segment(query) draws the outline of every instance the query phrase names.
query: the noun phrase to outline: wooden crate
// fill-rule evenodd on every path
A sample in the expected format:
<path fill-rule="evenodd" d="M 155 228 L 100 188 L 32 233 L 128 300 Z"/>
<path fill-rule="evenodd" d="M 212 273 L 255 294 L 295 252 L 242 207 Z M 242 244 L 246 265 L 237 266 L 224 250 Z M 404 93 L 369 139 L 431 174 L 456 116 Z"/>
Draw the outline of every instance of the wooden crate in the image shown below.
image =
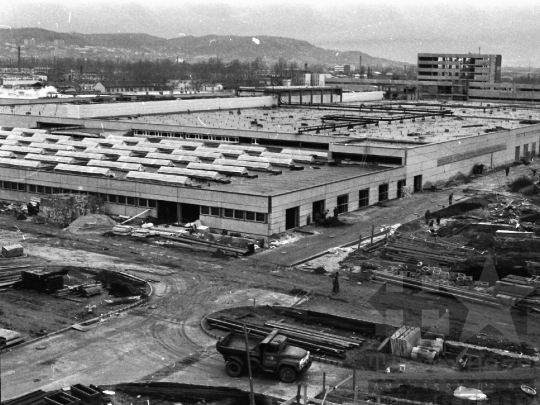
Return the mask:
<path fill-rule="evenodd" d="M 22 246 L 17 244 L 13 244 L 15 245 L 3 246 L 2 249 L 2 256 L 6 258 L 17 257 L 22 256 L 24 252 Z"/>

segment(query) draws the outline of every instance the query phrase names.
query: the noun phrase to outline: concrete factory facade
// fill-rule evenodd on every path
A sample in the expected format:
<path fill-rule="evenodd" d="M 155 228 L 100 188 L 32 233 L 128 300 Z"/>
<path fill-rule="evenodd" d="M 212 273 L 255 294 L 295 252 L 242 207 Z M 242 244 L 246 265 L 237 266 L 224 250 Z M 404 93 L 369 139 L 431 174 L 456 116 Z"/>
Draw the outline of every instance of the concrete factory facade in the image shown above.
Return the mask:
<path fill-rule="evenodd" d="M 62 106 L 67 116 L 36 115 L 35 109 L 47 110 L 47 106 L 20 106 L 20 112 L 0 110 L 0 175 L 2 200 L 22 202 L 49 194 L 70 193 L 99 195 L 105 200 L 105 213 L 132 216 L 149 209 L 148 215 L 170 221 L 190 222 L 196 220 L 211 228 L 265 237 L 306 224 L 322 211 L 345 213 L 440 185 L 461 174 L 468 175 L 479 165 L 491 169 L 537 154 L 540 143 L 540 124 L 533 123 L 539 114 L 525 106 L 487 108 L 478 104 L 400 104 L 376 101 L 309 106 L 301 105 L 277 107 L 276 98 L 265 96 L 226 99 L 140 103 L 119 103 L 107 105 Z M 77 110 L 78 117 L 74 119 L 70 109 Z"/>

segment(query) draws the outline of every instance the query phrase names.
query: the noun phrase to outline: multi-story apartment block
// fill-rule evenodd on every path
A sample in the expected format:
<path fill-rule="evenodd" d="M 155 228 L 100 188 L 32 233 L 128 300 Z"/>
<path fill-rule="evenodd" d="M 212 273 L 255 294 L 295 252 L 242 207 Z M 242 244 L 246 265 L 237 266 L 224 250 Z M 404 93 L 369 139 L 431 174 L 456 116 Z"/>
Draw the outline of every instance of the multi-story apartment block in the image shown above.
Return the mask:
<path fill-rule="evenodd" d="M 418 56 L 418 65 L 417 80 L 422 81 L 470 82 L 499 83 L 501 79 L 501 64 L 502 56 L 491 54 L 450 54 L 428 53 L 420 53 Z"/>

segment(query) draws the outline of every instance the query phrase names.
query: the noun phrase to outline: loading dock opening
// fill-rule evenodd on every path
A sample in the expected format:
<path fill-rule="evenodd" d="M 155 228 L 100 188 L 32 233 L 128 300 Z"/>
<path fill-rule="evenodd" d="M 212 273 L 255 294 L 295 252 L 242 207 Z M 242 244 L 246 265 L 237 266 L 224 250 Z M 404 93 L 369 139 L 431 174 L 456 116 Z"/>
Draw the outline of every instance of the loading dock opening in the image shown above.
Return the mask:
<path fill-rule="evenodd" d="M 422 191 L 422 175 L 416 175 L 418 176 L 414 176 L 414 183 L 413 188 L 414 192 L 418 192 Z"/>
<path fill-rule="evenodd" d="M 397 194 L 398 198 L 403 198 L 404 196 L 404 188 L 406 185 L 406 181 L 404 178 L 403 180 L 399 180 L 397 183 Z"/>
<path fill-rule="evenodd" d="M 178 214 L 181 222 L 185 223 L 194 222 L 200 218 L 200 205 L 191 204 L 183 203 L 179 203 L 179 212 Z"/>
<path fill-rule="evenodd" d="M 158 219 L 165 222 L 178 222 L 177 209 L 177 203 L 175 202 L 158 200 L 157 208 L 158 214 Z"/>
<path fill-rule="evenodd" d="M 286 230 L 294 228 L 299 226 L 299 207 L 294 207 L 286 210 L 286 221 L 285 226 Z"/>
<path fill-rule="evenodd" d="M 317 214 L 321 215 L 324 212 L 325 208 L 325 200 L 320 200 L 318 201 L 314 201 L 313 204 L 312 214 L 312 218 L 315 218 L 315 214 L 319 213 Z"/>

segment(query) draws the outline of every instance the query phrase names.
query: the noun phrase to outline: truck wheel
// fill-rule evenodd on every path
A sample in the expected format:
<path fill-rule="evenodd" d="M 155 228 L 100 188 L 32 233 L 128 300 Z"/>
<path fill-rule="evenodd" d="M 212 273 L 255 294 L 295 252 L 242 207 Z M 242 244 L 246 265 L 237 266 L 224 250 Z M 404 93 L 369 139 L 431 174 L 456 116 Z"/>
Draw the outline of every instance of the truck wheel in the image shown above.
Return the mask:
<path fill-rule="evenodd" d="M 243 367 L 241 364 L 234 360 L 229 360 L 231 361 L 227 361 L 226 366 L 225 366 L 227 374 L 232 377 L 237 377 L 241 375 L 243 371 Z"/>
<path fill-rule="evenodd" d="M 295 381 L 296 379 L 297 373 L 295 369 L 291 367 L 287 366 L 285 366 L 280 369 L 280 380 L 286 383 L 291 383 Z"/>

